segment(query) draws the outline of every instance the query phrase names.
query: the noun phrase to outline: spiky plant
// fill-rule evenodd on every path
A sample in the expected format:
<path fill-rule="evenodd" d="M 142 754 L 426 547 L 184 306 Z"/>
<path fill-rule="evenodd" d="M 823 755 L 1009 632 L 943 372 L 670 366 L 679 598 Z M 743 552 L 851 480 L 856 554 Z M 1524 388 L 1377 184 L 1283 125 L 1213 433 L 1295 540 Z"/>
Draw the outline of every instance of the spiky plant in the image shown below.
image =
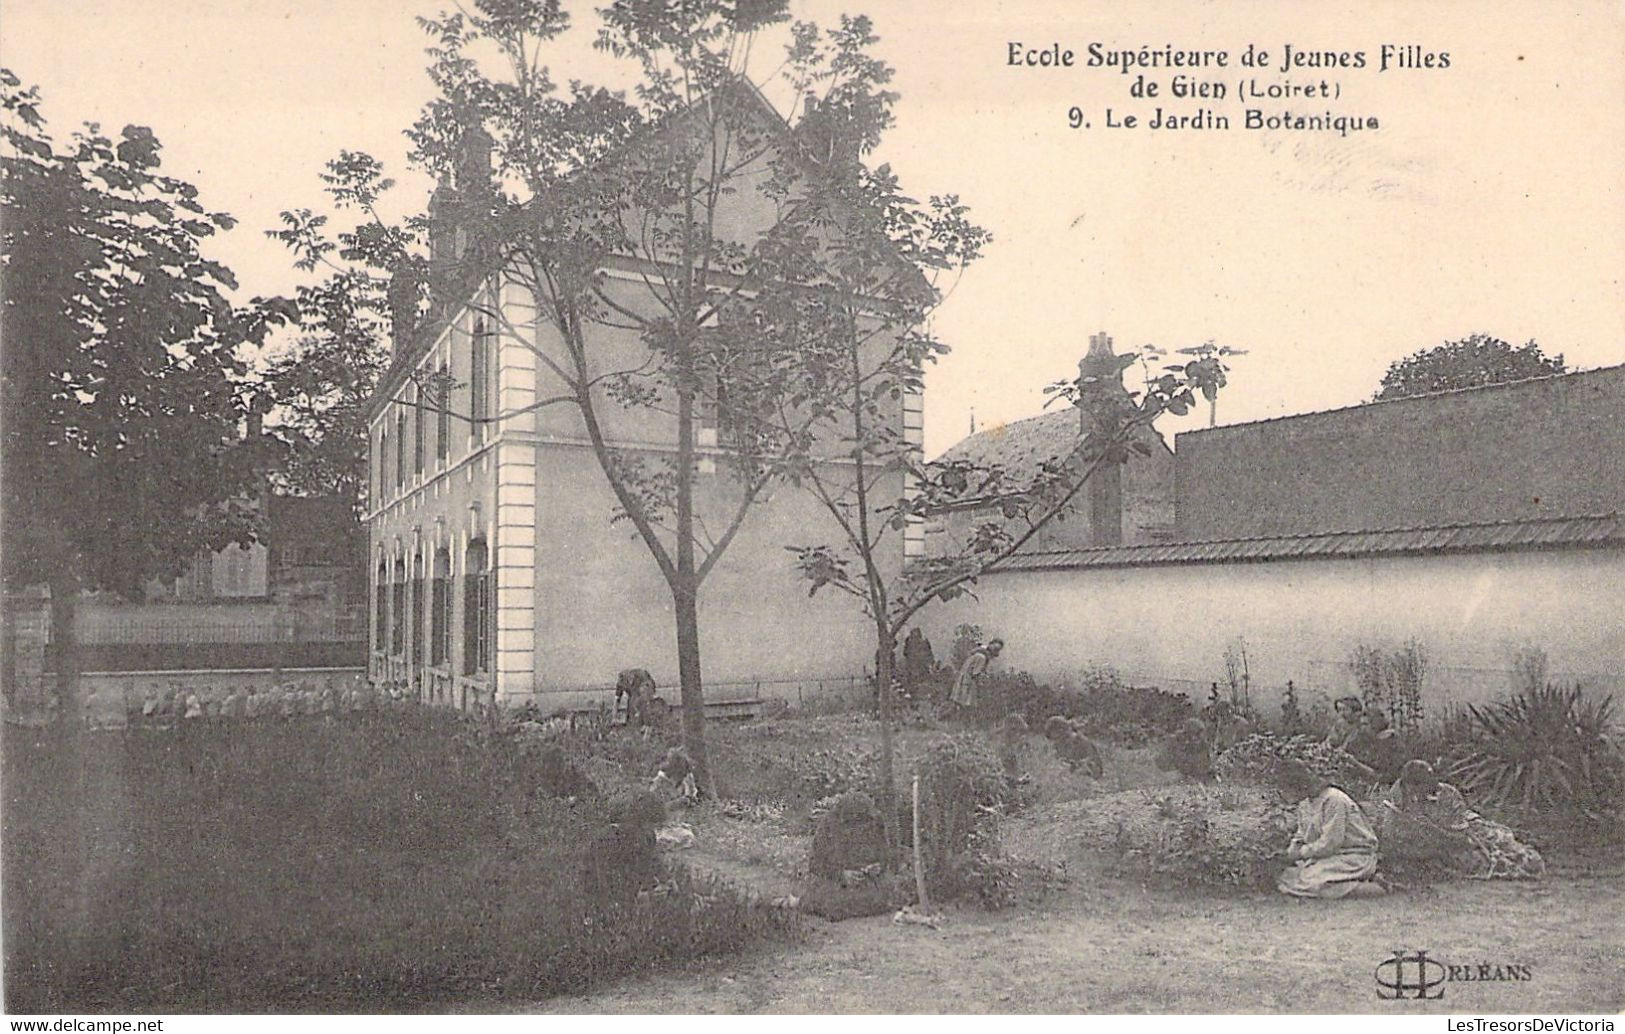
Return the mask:
<path fill-rule="evenodd" d="M 1587 698 L 1578 686 L 1531 686 L 1511 698 L 1482 707 L 1468 706 L 1475 735 L 1472 747 L 1451 772 L 1462 788 L 1477 801 L 1523 812 L 1570 812 L 1597 822 L 1618 814 L 1624 764 L 1616 737 L 1613 697 Z"/>

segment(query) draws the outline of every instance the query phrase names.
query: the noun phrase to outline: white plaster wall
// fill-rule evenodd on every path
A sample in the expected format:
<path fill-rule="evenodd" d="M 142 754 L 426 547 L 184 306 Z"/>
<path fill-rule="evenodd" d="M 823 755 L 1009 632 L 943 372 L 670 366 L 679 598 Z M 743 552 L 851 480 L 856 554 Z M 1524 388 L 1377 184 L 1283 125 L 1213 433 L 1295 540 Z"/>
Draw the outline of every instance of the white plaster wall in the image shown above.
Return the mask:
<path fill-rule="evenodd" d="M 1001 665 L 1049 679 L 1066 679 L 1094 665 L 1110 665 L 1138 682 L 1196 693 L 1225 678 L 1225 647 L 1245 639 L 1255 702 L 1275 702 L 1288 679 L 1311 698 L 1353 689 L 1346 664 L 1358 644 L 1397 646 L 1414 637 L 1426 650 L 1430 668 L 1424 686 L 1424 704 L 1488 700 L 1510 687 L 1513 654 L 1528 646 L 1546 650 L 1551 678 L 1585 680 L 1594 691 L 1625 692 L 1625 548 L 1537 552 L 1314 560 L 1021 572 L 985 576 L 977 588 L 978 600 L 928 607 L 919 620 L 940 656 L 946 656 L 956 625 L 968 621 L 1007 641 Z"/>

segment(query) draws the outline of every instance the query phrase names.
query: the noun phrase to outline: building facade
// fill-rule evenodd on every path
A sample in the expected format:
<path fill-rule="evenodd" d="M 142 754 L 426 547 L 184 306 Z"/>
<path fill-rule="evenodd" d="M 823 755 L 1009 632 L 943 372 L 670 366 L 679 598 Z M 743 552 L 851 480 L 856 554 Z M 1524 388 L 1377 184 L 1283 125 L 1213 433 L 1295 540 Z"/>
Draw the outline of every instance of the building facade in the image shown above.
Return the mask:
<path fill-rule="evenodd" d="M 672 595 L 653 558 L 626 521 L 614 521 L 618 505 L 577 404 L 548 401 L 568 392 L 553 365 L 566 344 L 521 283 L 496 264 L 403 340 L 371 410 L 370 671 L 373 680 L 398 683 L 426 703 L 466 709 L 534 705 L 547 712 L 608 702 L 618 670 L 646 667 L 673 702 L 678 675 Z M 832 592 L 809 596 L 786 545 L 840 544 L 838 529 L 811 495 L 787 485 L 771 487 L 751 510 L 699 594 L 701 656 L 708 701 L 788 697 L 861 688 L 873 664 L 872 635 L 860 613 Z M 604 441 L 621 457 L 663 464 L 677 455 L 677 423 L 662 407 L 603 404 L 596 408 Z M 739 499 L 713 415 L 700 414 L 695 509 L 709 528 L 724 528 Z M 737 240 L 747 243 L 772 223 L 774 199 L 742 190 L 723 201 L 716 222 Z M 651 355 L 637 330 L 596 327 L 592 355 L 595 372 L 640 367 Z M 614 306 L 653 316 L 646 269 L 629 259 L 603 269 L 602 291 Z M 892 416 L 915 443 L 921 434 L 921 398 L 905 393 Z M 920 550 L 924 529 L 912 526 L 885 562 L 900 571 L 905 550 Z M 462 260 L 468 243 L 446 226 L 431 233 L 431 250 L 453 248 Z M 787 126 L 763 104 L 761 136 L 793 143 Z M 454 186 L 440 190 L 440 211 L 454 211 Z"/>

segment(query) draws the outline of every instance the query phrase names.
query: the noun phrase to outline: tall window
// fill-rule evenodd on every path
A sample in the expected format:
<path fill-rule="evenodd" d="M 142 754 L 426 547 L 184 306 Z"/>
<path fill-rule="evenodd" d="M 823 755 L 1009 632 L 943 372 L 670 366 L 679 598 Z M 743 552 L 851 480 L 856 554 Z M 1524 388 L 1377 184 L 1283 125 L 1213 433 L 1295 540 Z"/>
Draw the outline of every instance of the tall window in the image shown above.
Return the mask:
<path fill-rule="evenodd" d="M 416 403 L 413 407 L 414 437 L 413 470 L 421 475 L 424 469 L 426 451 L 425 447 L 426 425 L 424 407 L 426 403 L 425 394 L 420 390 L 416 395 Z"/>
<path fill-rule="evenodd" d="M 442 546 L 435 553 L 433 576 L 430 649 L 430 664 L 438 666 L 444 666 L 449 658 L 449 636 L 452 617 L 451 607 L 452 597 L 450 589 L 450 551 Z"/>
<path fill-rule="evenodd" d="M 410 655 L 414 668 L 423 662 L 423 650 L 421 646 L 426 612 L 424 565 L 424 559 L 421 553 L 415 557 L 413 565 L 412 616 Z"/>
<path fill-rule="evenodd" d="M 377 497 L 374 503 L 374 507 L 382 504 L 387 484 L 387 468 L 389 453 L 389 426 L 387 417 L 380 425 L 379 441 L 376 460 L 377 472 Z"/>
<path fill-rule="evenodd" d="M 491 360 L 490 351 L 490 338 L 484 317 L 476 317 L 474 324 L 471 343 L 470 390 L 470 440 L 476 443 L 484 440 L 484 421 L 489 418 L 490 400 L 489 368 Z"/>
<path fill-rule="evenodd" d="M 442 363 L 439 368 L 437 380 L 438 386 L 434 394 L 434 403 L 436 407 L 436 455 L 439 460 L 444 460 L 448 457 L 451 422 L 450 415 L 450 374 L 448 364 Z"/>
<path fill-rule="evenodd" d="M 396 422 L 396 448 L 395 452 L 396 474 L 396 483 L 398 487 L 405 484 L 407 468 L 407 437 L 406 414 L 404 407 L 398 406 Z"/>
<path fill-rule="evenodd" d="M 493 627 L 492 598 L 494 589 L 485 539 L 476 539 L 469 543 L 465 557 L 464 593 L 463 674 L 491 671 Z"/>
<path fill-rule="evenodd" d="M 389 621 L 390 617 L 389 600 L 389 574 L 387 562 L 380 558 L 377 570 L 375 586 L 375 620 L 373 648 L 375 652 L 386 653 L 388 649 Z"/>
<path fill-rule="evenodd" d="M 404 655 L 406 647 L 405 625 L 406 621 L 405 601 L 407 585 L 406 567 L 404 558 L 397 558 L 395 565 L 395 574 L 391 596 L 391 632 L 389 638 L 390 653 L 398 657 Z"/>

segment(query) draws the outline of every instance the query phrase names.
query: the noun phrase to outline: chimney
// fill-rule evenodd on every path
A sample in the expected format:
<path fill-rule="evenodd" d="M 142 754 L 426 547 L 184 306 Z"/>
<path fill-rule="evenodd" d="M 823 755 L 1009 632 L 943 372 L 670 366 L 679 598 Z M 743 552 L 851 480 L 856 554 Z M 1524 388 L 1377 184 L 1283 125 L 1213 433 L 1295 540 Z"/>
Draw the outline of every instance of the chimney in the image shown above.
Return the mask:
<path fill-rule="evenodd" d="M 391 273 L 386 296 L 390 317 L 391 339 L 393 354 L 397 358 L 406 352 L 416 329 L 417 323 L 420 289 L 419 274 L 409 262 L 404 262 Z M 431 234 L 431 252 L 433 249 L 433 238 Z"/>
<path fill-rule="evenodd" d="M 493 159 L 494 139 L 481 127 L 477 125 L 467 128 L 461 141 L 461 157 L 456 171 L 455 186 L 464 196 L 476 195 L 490 189 L 493 173 Z"/>
<path fill-rule="evenodd" d="M 445 300 L 445 295 L 454 279 L 453 272 L 460 258 L 458 253 L 457 230 L 460 214 L 460 197 L 450 178 L 443 175 L 431 196 L 428 207 L 428 277 L 430 292 L 431 317 L 438 312 Z M 394 314 L 394 302 L 392 298 L 391 307 Z"/>
<path fill-rule="evenodd" d="M 1113 348 L 1113 339 L 1105 331 L 1090 335 L 1088 353 L 1079 363 L 1080 382 L 1094 377 L 1093 382 L 1084 384 L 1082 389 L 1086 392 L 1115 386 L 1122 388 L 1121 374 Z"/>
<path fill-rule="evenodd" d="M 468 256 L 473 237 L 481 232 L 478 216 L 493 190 L 493 138 L 477 124 L 465 129 L 459 144 L 458 158 L 450 175 L 442 174 L 429 202 L 428 212 L 429 262 L 428 278 L 432 314 L 442 313 L 449 301 L 449 296 L 459 281 L 459 267 Z"/>
<path fill-rule="evenodd" d="M 1106 438 L 1116 432 L 1116 404 L 1124 391 L 1119 361 L 1113 350 L 1111 336 L 1102 331 L 1090 336 L 1088 353 L 1079 363 L 1079 389 L 1080 431 L 1086 436 L 1093 433 Z M 1091 546 L 1105 546 L 1121 544 L 1123 538 L 1122 503 L 1122 463 L 1105 463 L 1091 475 L 1086 486 Z"/>

